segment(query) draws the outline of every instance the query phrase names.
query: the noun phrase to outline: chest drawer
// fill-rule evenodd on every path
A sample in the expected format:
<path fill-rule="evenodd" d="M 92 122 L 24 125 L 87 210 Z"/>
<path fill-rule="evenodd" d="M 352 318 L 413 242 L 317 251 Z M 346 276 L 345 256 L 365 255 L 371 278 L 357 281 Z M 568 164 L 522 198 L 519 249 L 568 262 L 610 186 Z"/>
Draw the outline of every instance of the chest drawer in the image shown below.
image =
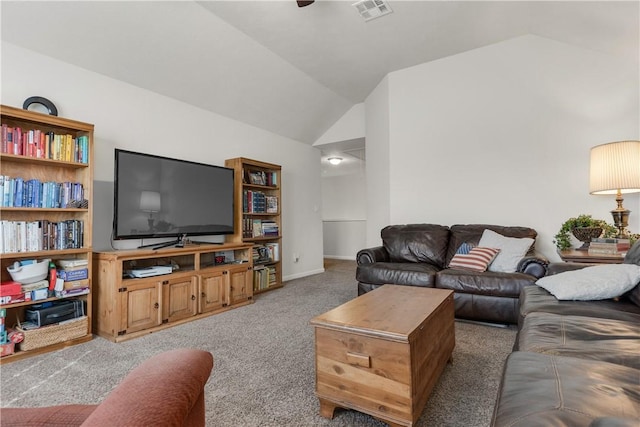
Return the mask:
<path fill-rule="evenodd" d="M 349 402 L 351 406 L 365 412 L 393 418 L 405 418 L 410 415 L 412 406 L 411 393 L 412 388 L 410 348 L 408 343 L 393 341 L 351 333 L 316 327 L 316 390 L 319 396 L 325 396 L 338 401 Z"/>

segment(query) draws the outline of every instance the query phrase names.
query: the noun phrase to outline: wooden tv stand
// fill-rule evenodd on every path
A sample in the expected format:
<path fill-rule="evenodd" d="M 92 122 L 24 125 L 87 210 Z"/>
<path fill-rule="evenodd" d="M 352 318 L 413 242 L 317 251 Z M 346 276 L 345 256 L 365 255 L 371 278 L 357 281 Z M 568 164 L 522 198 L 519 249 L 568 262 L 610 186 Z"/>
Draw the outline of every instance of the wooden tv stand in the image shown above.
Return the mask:
<path fill-rule="evenodd" d="M 169 327 L 253 303 L 252 244 L 232 243 L 220 245 L 188 245 L 180 248 L 144 249 L 94 252 L 93 257 L 94 288 L 93 293 L 94 314 L 93 319 L 93 332 L 111 341 L 118 342 L 137 337 Z M 159 265 L 173 265 L 172 273 L 140 278 L 129 277 L 126 271 Z"/>

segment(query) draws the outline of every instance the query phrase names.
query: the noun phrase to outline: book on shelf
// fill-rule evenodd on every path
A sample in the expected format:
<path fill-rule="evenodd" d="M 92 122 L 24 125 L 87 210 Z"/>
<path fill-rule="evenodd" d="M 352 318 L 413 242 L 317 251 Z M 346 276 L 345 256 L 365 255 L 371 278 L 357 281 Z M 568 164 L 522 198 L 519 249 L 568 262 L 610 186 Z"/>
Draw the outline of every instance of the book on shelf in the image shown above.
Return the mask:
<path fill-rule="evenodd" d="M 280 244 L 273 242 L 274 243 L 270 242 L 271 243 L 266 243 L 265 246 L 268 250 L 269 251 L 269 255 L 272 261 L 276 262 L 280 260 L 279 245 Z"/>
<path fill-rule="evenodd" d="M 22 221 L 0 220 L 0 253 L 10 253 L 31 252 L 51 250 L 78 249 L 83 247 L 84 243 L 84 222 L 81 220 L 67 220 L 56 222 L 46 220 Z"/>
<path fill-rule="evenodd" d="M 263 245 L 255 245 L 252 250 L 252 255 L 254 264 L 260 264 L 265 263 L 276 262 L 280 260 L 279 249 L 279 244 L 270 242 Z"/>
<path fill-rule="evenodd" d="M 276 268 L 269 266 L 254 266 L 253 287 L 254 291 L 258 291 L 266 289 L 276 284 Z"/>
<path fill-rule="evenodd" d="M 85 196 L 83 184 L 79 182 L 55 182 L 51 181 L 43 182 L 37 179 L 33 179 L 25 180 L 21 177 L 12 177 L 4 175 L 0 175 L 0 207 L 55 208 L 75 207 L 78 201 L 83 201 Z"/>
<path fill-rule="evenodd" d="M 63 161 L 87 164 L 89 155 L 88 137 L 84 135 L 75 137 L 69 134 L 57 134 L 53 132 L 48 132 L 37 129 L 24 129 L 20 127 L 12 127 L 2 123 L 1 130 L 1 135 L 0 152 L 8 154 L 30 157 Z"/>
<path fill-rule="evenodd" d="M 242 172 L 242 182 L 254 185 L 259 185 L 271 187 L 278 187 L 278 171 L 252 170 L 245 170 L 243 167 Z"/>
<path fill-rule="evenodd" d="M 278 213 L 278 197 L 276 196 L 266 196 L 266 213 Z"/>
<path fill-rule="evenodd" d="M 262 230 L 262 234 L 263 236 L 276 237 L 279 235 L 279 229 L 278 225 L 275 221 L 269 220 L 262 220 L 261 223 Z"/>
<path fill-rule="evenodd" d="M 263 236 L 264 232 L 263 234 L 262 221 L 259 219 L 255 219 L 253 220 L 252 221 L 252 237 L 259 237 Z"/>
<path fill-rule="evenodd" d="M 279 237 L 279 227 L 276 221 L 269 220 L 265 220 L 252 218 L 247 216 L 248 217 L 243 217 L 243 238 L 270 237 Z"/>

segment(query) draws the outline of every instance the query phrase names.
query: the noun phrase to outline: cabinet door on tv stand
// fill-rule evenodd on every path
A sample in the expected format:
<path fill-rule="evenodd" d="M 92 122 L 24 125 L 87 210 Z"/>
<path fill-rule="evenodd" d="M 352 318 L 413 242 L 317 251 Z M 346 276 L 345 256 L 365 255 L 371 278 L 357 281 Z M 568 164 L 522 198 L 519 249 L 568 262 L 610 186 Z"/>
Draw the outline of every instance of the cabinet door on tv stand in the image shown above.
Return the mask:
<path fill-rule="evenodd" d="M 229 295 L 227 283 L 225 282 L 226 275 L 220 270 L 214 272 L 203 274 L 201 275 L 200 284 L 200 301 L 199 312 L 202 313 L 213 311 L 229 305 Z"/>
<path fill-rule="evenodd" d="M 163 297 L 162 308 L 163 314 L 162 318 L 164 322 L 171 322 L 193 316 L 197 314 L 198 303 L 197 292 L 197 276 L 190 276 L 179 278 L 173 278 L 162 281 Z"/>
<path fill-rule="evenodd" d="M 253 298 L 253 273 L 252 268 L 245 265 L 241 265 L 237 267 L 230 267 L 227 273 L 230 289 L 230 304 L 232 305 L 247 301 Z"/>
<path fill-rule="evenodd" d="M 123 313 L 122 322 L 118 335 L 122 335 L 147 329 L 161 324 L 162 321 L 160 305 L 160 283 L 156 281 L 146 281 L 133 284 L 129 283 L 120 291 L 121 305 Z"/>

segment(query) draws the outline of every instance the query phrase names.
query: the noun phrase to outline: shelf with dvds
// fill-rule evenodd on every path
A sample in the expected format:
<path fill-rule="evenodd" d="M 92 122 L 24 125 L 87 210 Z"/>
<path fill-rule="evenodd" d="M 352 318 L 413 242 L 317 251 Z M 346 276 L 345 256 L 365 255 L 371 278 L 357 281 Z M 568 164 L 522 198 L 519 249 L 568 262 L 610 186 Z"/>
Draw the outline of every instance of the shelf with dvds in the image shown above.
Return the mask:
<path fill-rule="evenodd" d="M 254 285 L 254 294 L 282 287 L 282 269 L 281 256 L 282 252 L 281 191 L 281 166 L 274 164 L 240 157 L 226 160 L 225 166 L 234 169 L 235 205 L 235 218 L 236 228 L 234 234 L 226 239 L 231 242 L 253 243 Z"/>
<path fill-rule="evenodd" d="M 0 109 L 2 138 L 0 148 L 0 241 L 1 269 L 0 314 L 4 315 L 0 322 L 1 364 L 60 349 L 92 339 L 91 324 L 92 193 L 93 189 L 93 136 L 94 128 L 92 124 L 2 105 Z M 73 313 L 60 322 L 54 322 L 57 310 L 63 311 L 62 307 L 75 306 Z M 17 342 L 21 334 L 25 339 L 21 343 L 12 342 L 9 335 Z M 54 314 L 45 320 L 47 311 Z"/>

